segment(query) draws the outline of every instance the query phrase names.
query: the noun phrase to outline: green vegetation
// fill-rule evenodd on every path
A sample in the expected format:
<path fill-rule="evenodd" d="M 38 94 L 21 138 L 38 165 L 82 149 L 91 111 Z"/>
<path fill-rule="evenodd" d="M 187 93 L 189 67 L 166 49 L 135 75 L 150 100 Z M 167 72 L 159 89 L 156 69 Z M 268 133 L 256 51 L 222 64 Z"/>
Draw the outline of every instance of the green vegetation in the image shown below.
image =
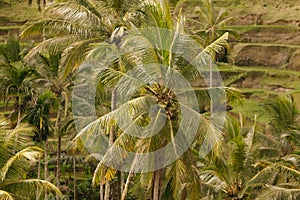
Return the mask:
<path fill-rule="evenodd" d="M 254 199 L 275 200 L 300 199 L 300 124 L 299 120 L 300 98 L 300 76 L 297 53 L 300 43 L 296 35 L 300 31 L 296 11 L 300 8 L 288 1 L 279 2 L 254 0 L 190 0 L 146 0 L 82 0 L 36 1 L 0 0 L 0 95 L 0 200 L 45 199 L 155 200 L 250 200 Z M 271 47 L 280 58 L 270 57 L 274 63 L 262 56 L 268 55 L 264 47 Z M 292 11 L 282 17 L 283 13 L 273 14 L 279 11 Z M 287 52 L 280 54 L 280 48 L 287 48 Z M 250 62 L 259 63 L 255 66 L 246 66 Z M 245 66 L 236 66 L 240 62 L 244 62 Z M 253 55 L 257 56 L 257 60 L 251 60 Z M 217 68 L 220 74 L 216 73 L 212 68 Z"/>

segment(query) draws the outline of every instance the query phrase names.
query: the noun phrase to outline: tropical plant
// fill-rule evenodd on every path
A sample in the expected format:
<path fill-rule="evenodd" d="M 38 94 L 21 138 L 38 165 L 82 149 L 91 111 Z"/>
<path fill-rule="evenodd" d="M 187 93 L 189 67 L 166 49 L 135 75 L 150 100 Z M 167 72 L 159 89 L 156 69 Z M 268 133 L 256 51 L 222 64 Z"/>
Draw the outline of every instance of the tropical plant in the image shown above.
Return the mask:
<path fill-rule="evenodd" d="M 238 36 L 237 32 L 226 27 L 226 24 L 234 18 L 228 16 L 228 12 L 223 8 L 218 10 L 215 5 L 213 0 L 199 0 L 200 6 L 195 7 L 194 13 L 192 15 L 188 15 L 188 19 L 191 23 L 191 30 L 194 35 L 200 36 L 200 39 L 205 47 L 208 46 L 216 40 L 225 33 L 228 33 L 236 37 Z M 221 49 L 224 51 L 214 52 L 211 54 L 211 58 L 215 61 L 221 53 L 225 51 L 225 55 L 227 54 L 227 50 L 229 47 L 227 43 L 221 45 L 225 48 Z M 214 81 L 213 72 L 213 65 L 211 61 L 210 66 L 210 81 L 209 86 L 211 87 L 216 86 L 216 81 Z M 211 100 L 210 109 L 213 113 L 214 106 Z M 184 0 L 181 4 L 186 3 Z"/>
<path fill-rule="evenodd" d="M 256 121 L 251 127 L 244 127 L 242 120 L 239 124 L 233 117 L 228 117 L 226 123 L 223 141 L 224 152 L 217 157 L 200 158 L 200 176 L 207 187 L 205 190 L 208 191 L 207 199 L 281 199 L 294 199 L 298 197 L 299 191 L 297 185 L 299 178 L 299 156 L 295 154 L 288 155 L 279 159 L 271 157 L 265 152 L 272 151 L 269 147 L 268 143 L 264 144 L 264 141 L 270 141 L 269 137 L 261 133 L 256 130 Z"/>
<path fill-rule="evenodd" d="M 68 1 L 55 3 L 48 7 L 45 11 L 46 16 L 43 20 L 32 23 L 25 26 L 21 34 L 21 37 L 27 37 L 36 34 L 41 34 L 46 33 L 50 39 L 46 40 L 39 44 L 27 55 L 27 59 L 31 59 L 34 55 L 48 53 L 49 48 L 53 52 L 50 54 L 56 54 L 63 50 L 62 57 L 59 63 L 60 81 L 64 82 L 66 78 L 76 70 L 85 58 L 86 53 L 90 48 L 90 44 L 97 43 L 107 39 L 109 35 L 113 34 L 117 35 L 123 30 L 122 26 L 129 26 L 128 20 L 132 19 L 131 15 L 132 9 L 127 5 L 137 5 L 138 0 L 119 1 L 119 0 L 110 1 L 104 0 L 95 2 L 91 2 L 87 0 L 81 1 Z M 58 147 L 57 162 L 60 163 L 60 135 L 58 135 Z M 58 113 L 57 118 L 56 130 L 58 130 L 60 116 Z M 60 174 L 58 166 L 57 171 L 57 185 L 59 185 L 59 178 Z"/>
<path fill-rule="evenodd" d="M 40 43 L 28 54 L 27 58 L 30 58 L 39 53 L 47 52 L 50 48 L 55 54 L 63 50 L 62 57 L 60 64 L 60 70 L 64 72 L 64 77 L 78 68 L 84 59 L 87 51 L 90 49 L 90 44 L 97 43 L 106 40 L 112 34 L 116 34 L 119 27 L 126 26 L 124 27 L 130 26 L 128 21 L 134 19 L 132 16 L 134 16 L 132 7 L 127 5 L 138 5 L 139 0 L 129 0 L 123 1 L 115 0 L 111 1 L 107 0 L 95 1 L 81 0 L 83 1 L 64 1 L 51 4 L 45 11 L 45 19 L 27 24 L 24 26 L 20 35 L 21 38 L 28 37 L 35 35 L 42 35 L 44 32 L 48 39 Z"/>
<path fill-rule="evenodd" d="M 55 94 L 50 91 L 46 91 L 44 92 L 38 96 L 36 102 L 34 102 L 33 106 L 29 110 L 26 117 L 29 123 L 34 126 L 37 130 L 37 134 L 35 136 L 35 141 L 39 142 L 46 141 L 50 133 L 51 126 L 50 115 L 53 110 L 57 109 L 58 105 L 57 100 Z"/>
<path fill-rule="evenodd" d="M 277 146 L 278 151 L 280 149 L 279 155 L 284 156 L 288 154 L 294 150 L 294 145 L 299 145 L 299 140 L 300 128 L 297 121 L 298 115 L 298 111 L 296 107 L 296 103 L 291 95 L 284 95 L 276 98 L 270 99 L 265 102 L 263 107 L 267 110 L 266 114 L 269 118 L 268 127 L 272 130 L 270 130 L 274 138 L 274 140 L 278 142 L 279 146 Z"/>
<path fill-rule="evenodd" d="M 200 0 L 201 5 L 196 7 L 193 14 L 189 17 L 189 19 L 193 25 L 192 24 L 192 29 L 193 33 L 198 34 L 203 40 L 204 38 L 204 46 L 208 45 L 214 41 L 226 32 L 230 33 L 233 37 L 238 37 L 238 33 L 235 31 L 227 27 L 227 23 L 233 20 L 233 18 L 228 16 L 229 13 L 227 12 L 225 8 L 217 9 L 217 8 L 213 0 Z M 198 19 L 193 19 L 196 18 Z"/>
<path fill-rule="evenodd" d="M 40 126 L 39 120 L 40 122 L 41 118 L 46 125 L 42 128 L 49 129 L 50 122 L 49 115 L 53 113 L 56 114 L 55 124 L 53 125 L 54 134 L 57 138 L 57 165 L 56 170 L 57 179 L 56 181 L 58 187 L 60 184 L 60 168 L 61 146 L 62 131 L 60 131 L 64 123 L 67 119 L 69 104 L 70 87 L 71 77 L 66 78 L 64 79 L 62 78 L 63 74 L 59 69 L 59 64 L 61 56 L 60 53 L 49 51 L 48 54 L 39 54 L 38 59 L 34 62 L 40 62 L 40 64 L 35 66 L 35 68 L 38 73 L 38 78 L 36 78 L 35 83 L 48 89 L 50 91 L 44 91 L 42 95 L 37 100 L 39 101 L 37 106 L 35 109 L 39 109 L 40 113 L 36 113 L 33 109 L 30 118 L 33 120 L 34 117 L 38 117 L 39 119 L 36 118 L 36 125 Z M 40 135 L 45 142 L 47 137 Z M 50 111 L 50 107 L 54 108 L 52 113 Z"/>
<path fill-rule="evenodd" d="M 6 46 L 1 46 L 0 50 L 0 54 L 4 59 L 4 63 L 1 64 L 0 69 L 0 79 L 1 83 L 0 90 L 3 95 L 5 102 L 14 101 L 15 105 L 15 109 L 14 112 L 17 116 L 17 125 L 20 124 L 22 111 L 23 111 L 27 101 L 30 100 L 34 92 L 33 87 L 31 83 L 34 78 L 35 78 L 34 74 L 34 70 L 27 66 L 22 62 L 21 51 L 19 41 L 13 39 L 9 39 L 5 45 Z"/>
<path fill-rule="evenodd" d="M 116 109 L 102 116 L 84 128 L 75 139 L 82 140 L 89 150 L 97 147 L 92 144 L 97 144 L 95 134 L 101 139 L 115 127 L 112 149 L 119 147 L 130 151 L 141 152 L 151 152 L 164 146 L 170 141 L 174 146 L 171 151 L 177 154 L 176 144 L 174 142 L 174 134 L 179 130 L 180 122 L 184 124 L 188 133 L 194 124 L 200 121 L 201 127 L 198 131 L 198 142 L 205 137 L 205 131 L 213 138 L 210 142 L 217 142 L 219 137 L 218 129 L 211 124 L 209 119 L 187 105 L 180 104 L 175 94 L 171 89 L 176 89 L 176 87 L 168 85 L 171 80 L 181 74 L 192 82 L 200 77 L 196 70 L 179 56 L 189 47 L 192 58 L 196 57 L 195 63 L 200 70 L 209 60 L 212 52 L 220 49 L 227 38 L 226 34 L 207 48 L 202 49 L 187 38 L 183 40 L 176 34 L 184 34 L 184 17 L 178 15 L 178 21 L 174 22 L 170 14 L 168 4 L 164 2 L 157 4 L 147 3 L 142 10 L 141 30 L 128 31 L 119 43 L 103 43 L 96 45 L 89 54 L 89 58 L 96 60 L 95 69 L 101 69 L 97 73 L 92 70 L 88 75 L 97 75 L 103 83 L 111 86 L 118 96 L 117 105 Z M 142 198 L 160 199 L 165 197 L 177 199 L 181 197 L 192 198 L 198 198 L 201 193 L 197 192 L 200 184 L 196 171 L 192 167 L 197 159 L 191 148 L 185 154 L 166 169 L 162 169 L 139 176 L 142 184 L 141 188 L 147 188 Z M 114 162 L 118 162 L 119 155 L 110 149 L 100 162 L 95 172 L 93 181 L 95 185 L 109 179 L 113 179 L 116 173 L 114 169 L 106 167 L 107 159 L 114 158 Z M 162 120 L 156 120 L 148 132 L 143 132 L 136 127 L 149 125 L 149 106 L 156 103 L 159 107 L 154 112 L 152 117 L 160 119 L 165 117 L 166 123 L 156 136 L 145 139 L 138 139 L 125 134 L 129 133 L 141 138 L 154 133 Z M 137 89 L 128 101 L 122 102 L 122 97 L 130 94 L 132 86 L 136 83 L 143 83 L 143 77 L 147 77 L 147 81 L 152 82 Z M 217 94 L 222 92 L 225 88 L 195 88 L 195 92 L 201 96 L 213 91 Z M 179 112 L 181 105 L 191 119 L 182 119 Z M 130 170 L 125 186 L 127 188 L 134 170 Z M 75 107 L 75 112 L 85 110 L 83 105 L 79 109 Z M 188 187 L 193 188 L 193 193 L 186 193 Z M 191 172 L 190 176 L 182 176 L 187 171 Z M 110 136 L 106 144 L 110 147 L 111 139 Z M 136 168 L 134 160 L 132 164 L 131 169 Z M 120 122 L 125 127 L 120 127 Z M 89 139 L 95 141 L 90 143 Z M 86 67 L 81 69 L 85 71 Z M 182 93 L 188 92 L 183 90 Z"/>
<path fill-rule="evenodd" d="M 8 128 L 9 124 L 8 124 L 3 120 L 1 120 L 0 125 L 0 147 L 1 151 L 0 168 L 1 179 L 0 184 L 0 199 L 4 199 L 11 200 L 18 199 L 31 198 L 35 197 L 36 191 L 37 189 L 41 192 L 46 189 L 49 191 L 52 191 L 61 196 L 61 192 L 54 185 L 47 181 L 38 179 L 32 179 L 20 178 L 22 177 L 26 177 L 26 173 L 30 168 L 37 160 L 40 155 L 42 155 L 42 151 L 39 147 L 29 146 L 32 144 L 33 128 L 32 128 L 25 124 L 21 124 L 12 130 Z"/>
<path fill-rule="evenodd" d="M 47 140 L 50 134 L 50 129 L 52 128 L 52 124 L 50 120 L 50 114 L 57 109 L 58 105 L 57 101 L 56 96 L 55 94 L 49 91 L 46 91 L 41 94 L 38 97 L 36 101 L 33 106 L 29 110 L 27 113 L 26 117 L 29 123 L 35 127 L 36 127 L 36 134 L 34 140 L 41 144 L 43 140 L 44 142 L 44 179 L 47 180 L 47 173 L 48 169 L 47 158 L 48 157 L 47 150 Z M 40 179 L 40 158 L 39 156 L 38 165 L 38 179 Z M 37 193 L 38 194 L 38 190 Z"/>

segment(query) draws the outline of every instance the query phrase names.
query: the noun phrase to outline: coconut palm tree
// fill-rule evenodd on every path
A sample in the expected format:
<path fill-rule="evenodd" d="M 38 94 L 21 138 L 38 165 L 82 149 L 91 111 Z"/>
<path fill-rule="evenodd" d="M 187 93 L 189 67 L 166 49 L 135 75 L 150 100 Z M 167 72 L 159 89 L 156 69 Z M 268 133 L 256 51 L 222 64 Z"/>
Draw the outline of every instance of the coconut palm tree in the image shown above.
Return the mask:
<path fill-rule="evenodd" d="M 36 190 L 39 190 L 41 192 L 46 189 L 49 191 L 53 191 L 59 195 L 61 195 L 59 189 L 49 182 L 44 180 L 36 179 L 22 179 L 19 177 L 23 177 L 30 168 L 37 160 L 40 155 L 42 155 L 42 151 L 39 147 L 29 146 L 32 144 L 33 128 L 32 128 L 25 124 L 21 124 L 17 127 L 13 129 L 8 128 L 9 124 L 8 124 L 3 120 L 1 120 L 0 125 L 0 150 L 1 148 L 0 171 L 1 176 L 0 185 L 0 199 L 6 199 L 11 200 L 18 199 L 31 198 L 31 199 L 35 197 Z M 15 149 L 20 149 L 16 153 Z"/>
<path fill-rule="evenodd" d="M 226 41 L 226 34 L 206 49 L 196 46 L 187 38 L 183 39 L 177 35 L 184 33 L 184 17 L 178 15 L 178 21 L 174 22 L 166 2 L 154 4 L 145 4 L 142 12 L 141 29 L 126 32 L 125 37 L 121 38 L 120 43 L 104 43 L 94 46 L 88 57 L 96 61 L 89 72 L 86 67 L 82 69 L 91 80 L 93 75 L 99 77 L 103 83 L 112 86 L 116 93 L 117 99 L 116 109 L 100 117 L 82 129 L 76 139 L 81 140 L 91 152 L 96 154 L 97 143 L 104 139 L 113 126 L 116 129 L 112 149 L 120 147 L 127 150 L 137 152 L 150 152 L 171 142 L 174 146 L 169 150 L 176 155 L 181 150 L 177 150 L 173 135 L 179 130 L 180 121 L 183 120 L 188 133 L 192 127 L 200 121 L 204 132 L 197 130 L 203 141 L 206 130 L 212 137 L 211 142 L 216 142 L 219 137 L 217 128 L 213 127 L 206 117 L 187 105 L 179 103 L 174 92 L 166 85 L 181 74 L 192 81 L 200 77 L 192 65 L 186 62 L 178 55 L 188 49 L 192 58 L 196 57 L 195 63 L 197 67 L 201 68 L 209 61 L 211 52 L 220 49 L 222 44 Z M 192 148 L 188 150 L 182 158 L 176 161 L 167 169 L 158 168 L 153 172 L 139 176 L 144 188 L 148 190 L 142 198 L 160 199 L 168 196 L 177 199 L 183 196 L 187 198 L 197 198 L 200 194 L 196 192 L 199 185 L 196 170 L 189 170 L 197 160 Z M 120 155 L 109 149 L 100 161 L 93 179 L 94 184 L 102 182 L 106 179 L 113 179 L 117 170 L 105 167 L 106 159 L 112 162 L 120 162 Z M 129 132 L 138 137 L 144 137 L 152 134 L 158 129 L 154 128 L 160 125 L 161 120 L 157 120 L 148 131 L 142 131 L 137 127 L 141 125 L 145 126 L 150 122 L 147 118 L 149 106 L 155 103 L 159 105 L 150 118 L 165 119 L 166 123 L 156 136 L 145 139 L 138 139 L 125 134 Z M 130 177 L 137 168 L 135 159 L 129 156 L 128 162 L 133 164 L 129 166 L 128 177 Z M 180 119 L 179 111 L 182 105 L 193 119 Z M 80 112 L 87 111 L 83 101 L 78 108 L 73 109 L 77 119 L 81 117 Z M 148 84 L 138 87 L 134 94 L 131 89 L 135 83 L 143 83 L 143 77 L 147 77 Z M 203 93 L 207 88 L 197 88 L 195 92 Z M 83 87 L 79 83 L 74 90 L 82 91 Z M 194 188 L 194 192 L 189 194 L 186 192 L 188 187 Z M 191 176 L 181 176 L 187 171 L 191 172 Z M 164 157 L 154 156 L 153 160 L 164 159 Z M 133 95 L 124 102 L 122 97 Z M 170 80 L 165 80 L 166 73 L 170 76 Z M 74 97 L 76 101 L 85 96 Z M 172 190 L 164 190 L 167 186 L 173 188 Z M 118 69 L 114 66 L 118 62 Z M 86 95 L 86 93 L 79 93 L 79 95 Z M 181 88 L 183 93 L 188 92 Z M 109 146 L 109 137 L 106 144 Z M 83 81 L 87 79 L 81 77 Z"/>
<path fill-rule="evenodd" d="M 255 163 L 255 158 L 258 154 L 259 150 L 255 142 L 257 138 L 255 128 L 256 130 L 255 124 L 249 128 L 241 126 L 244 123 L 239 123 L 234 119 L 228 116 L 226 123 L 224 134 L 222 140 L 224 149 L 219 156 L 209 156 L 200 160 L 200 176 L 206 186 L 208 199 L 253 199 L 251 193 L 256 187 L 252 180 L 258 171 L 251 166 Z"/>
<path fill-rule="evenodd" d="M 24 28 L 21 34 L 21 37 L 28 37 L 37 34 L 56 35 L 55 37 L 51 37 L 39 44 L 27 55 L 27 59 L 31 59 L 34 55 L 45 52 L 51 49 L 53 55 L 63 50 L 62 57 L 59 63 L 59 70 L 60 74 L 63 74 L 61 80 L 64 81 L 68 76 L 76 70 L 85 58 L 86 53 L 90 48 L 90 44 L 97 43 L 107 39 L 109 35 L 110 35 L 119 31 L 115 31 L 118 27 L 129 26 L 127 22 L 128 20 L 132 19 L 131 13 L 132 9 L 129 5 L 137 5 L 138 0 L 121 1 L 117 0 L 111 1 L 105 0 L 94 2 L 86 0 L 80 1 L 72 1 L 60 2 L 50 5 L 45 11 L 46 16 L 43 20 L 28 24 Z M 57 162 L 60 163 L 60 141 L 58 141 L 58 155 Z M 57 185 L 59 185 L 59 177 L 60 175 L 58 163 L 57 176 Z M 57 115 L 57 122 L 56 127 L 59 126 L 59 115 Z M 58 134 L 58 140 L 60 140 L 60 136 Z"/>
<path fill-rule="evenodd" d="M 134 6 L 138 5 L 139 0 L 129 0 L 123 1 L 115 0 L 111 1 L 107 0 L 96 1 L 83 0 L 79 1 L 70 1 L 58 2 L 50 5 L 45 11 L 45 19 L 27 24 L 24 26 L 20 35 L 21 38 L 28 37 L 35 35 L 42 35 L 44 31 L 46 37 L 49 38 L 36 46 L 27 56 L 28 59 L 39 53 L 47 52 L 50 49 L 55 52 L 59 52 L 63 50 L 62 59 L 60 63 L 60 69 L 64 72 L 64 78 L 70 73 L 77 69 L 84 59 L 85 58 L 85 54 L 90 48 L 89 44 L 97 43 L 106 40 L 114 32 L 116 28 L 124 26 L 127 27 L 130 25 L 128 21 L 133 19 L 134 13 L 133 14 L 134 9 L 130 5 Z"/>

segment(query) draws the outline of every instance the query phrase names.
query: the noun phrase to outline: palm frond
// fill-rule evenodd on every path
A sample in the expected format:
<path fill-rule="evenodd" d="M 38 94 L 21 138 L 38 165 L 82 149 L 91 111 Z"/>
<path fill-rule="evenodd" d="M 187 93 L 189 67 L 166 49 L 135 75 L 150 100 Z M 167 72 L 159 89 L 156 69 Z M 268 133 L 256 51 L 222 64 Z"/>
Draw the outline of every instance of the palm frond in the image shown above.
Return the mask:
<path fill-rule="evenodd" d="M 49 18 L 51 19 L 45 19 L 27 24 L 25 24 L 21 31 L 20 36 L 22 38 L 26 38 L 38 35 L 42 35 L 43 31 L 44 30 L 48 31 L 57 35 L 65 35 L 66 33 L 72 35 L 85 38 L 89 38 L 98 36 L 98 34 L 87 28 L 87 27 L 76 24 L 76 22 L 61 20 L 63 19 L 53 19 Z"/>
<path fill-rule="evenodd" d="M 214 56 L 216 53 L 220 53 L 223 48 L 227 45 L 228 36 L 228 32 L 226 32 L 220 37 L 216 40 L 203 49 L 203 51 L 199 54 L 198 55 L 195 59 L 196 62 L 199 58 L 205 57 L 204 54 L 208 55 L 212 58 L 214 58 Z"/>
<path fill-rule="evenodd" d="M 300 188 L 296 186 L 297 187 L 288 188 L 275 186 L 269 185 L 265 185 L 266 188 L 260 193 L 256 199 L 257 200 L 264 200 L 262 199 L 271 200 L 276 200 L 280 199 L 289 200 L 295 200 L 299 198 L 300 196 Z"/>
<path fill-rule="evenodd" d="M 280 97 L 267 101 L 264 106 L 269 112 L 271 122 L 277 132 L 283 133 L 287 130 L 292 129 L 296 127 L 296 120 L 298 112 L 296 108 L 295 102 L 291 96 L 280 96 Z"/>
<path fill-rule="evenodd" d="M 36 147 L 28 147 L 24 149 L 23 149 L 15 154 L 14 156 L 9 159 L 6 163 L 0 170 L 0 179 L 3 181 L 6 177 L 6 175 L 10 168 L 14 163 L 14 162 L 18 161 L 18 163 L 20 159 L 25 159 L 29 161 L 36 162 L 39 156 L 42 155 L 41 150 L 40 148 Z"/>
<path fill-rule="evenodd" d="M 66 46 L 72 42 L 75 38 L 71 36 L 64 36 L 62 37 L 57 37 L 46 40 L 40 43 L 36 46 L 30 50 L 30 52 L 26 55 L 24 59 L 28 61 L 34 58 L 36 55 L 45 54 L 49 53 L 49 49 L 52 54 L 59 54 Z"/>
<path fill-rule="evenodd" d="M 45 10 L 46 14 L 50 13 L 53 17 L 54 16 L 59 19 L 63 19 L 65 21 L 75 22 L 77 24 L 81 26 L 88 26 L 97 28 L 101 27 L 105 26 L 104 25 L 101 20 L 102 18 L 101 14 L 98 11 L 88 0 L 82 0 L 78 1 L 68 2 L 63 2 L 55 3 L 50 6 Z"/>
<path fill-rule="evenodd" d="M 0 200 L 14 200 L 14 199 L 13 195 L 3 190 L 0 190 Z"/>
<path fill-rule="evenodd" d="M 90 45 L 92 43 L 100 42 L 100 38 L 94 38 L 92 39 L 82 40 L 78 42 L 76 42 L 70 45 L 63 51 L 62 55 L 62 59 L 61 64 L 60 71 L 63 71 L 63 77 L 65 78 L 72 72 L 76 71 L 80 65 L 81 64 L 82 64 L 85 58 L 86 53 L 90 48 L 89 44 Z M 77 56 L 80 55 L 82 56 Z"/>
<path fill-rule="evenodd" d="M 0 182 L 0 187 L 4 189 L 6 191 L 8 191 L 15 194 L 17 196 L 29 197 L 30 198 L 34 197 L 36 193 L 36 190 L 39 189 L 39 191 L 46 190 L 49 192 L 53 192 L 57 194 L 60 198 L 62 195 L 61 191 L 56 187 L 56 186 L 49 182 L 44 180 L 36 179 L 27 179 L 25 180 L 8 180 L 1 183 Z"/>

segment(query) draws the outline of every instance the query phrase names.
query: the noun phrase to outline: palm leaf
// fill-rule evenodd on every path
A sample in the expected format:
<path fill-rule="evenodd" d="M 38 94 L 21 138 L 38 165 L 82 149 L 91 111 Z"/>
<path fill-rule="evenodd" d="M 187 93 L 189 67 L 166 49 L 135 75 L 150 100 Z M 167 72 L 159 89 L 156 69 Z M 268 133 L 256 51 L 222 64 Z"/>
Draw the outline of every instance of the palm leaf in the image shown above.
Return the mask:
<path fill-rule="evenodd" d="M 30 52 L 26 55 L 24 59 L 28 61 L 32 59 L 37 55 L 43 54 L 47 54 L 49 52 L 49 48 L 51 53 L 52 54 L 58 54 L 69 44 L 76 38 L 71 36 L 65 36 L 61 37 L 57 37 L 46 40 L 40 43 L 36 46 L 30 50 Z"/>
<path fill-rule="evenodd" d="M 14 200 L 13 195 L 3 190 L 0 190 L 0 200 Z"/>
<path fill-rule="evenodd" d="M 82 40 L 78 42 L 76 42 L 70 45 L 63 51 L 61 65 L 60 70 L 63 71 L 64 76 L 62 77 L 66 78 L 71 72 L 73 72 L 78 69 L 79 65 L 82 64 L 85 58 L 85 54 L 87 53 L 90 48 L 90 46 L 88 46 L 92 43 L 100 42 L 100 38 L 94 38 L 92 39 Z M 82 56 L 77 56 L 80 55 Z"/>
<path fill-rule="evenodd" d="M 38 157 L 41 155 L 42 155 L 41 150 L 40 148 L 36 147 L 28 147 L 18 152 L 6 162 L 6 163 L 0 170 L 0 177 L 2 181 L 6 178 L 6 175 L 8 171 L 15 161 L 16 161 L 23 158 L 23 159 L 27 159 L 29 161 L 36 162 Z"/>
<path fill-rule="evenodd" d="M 257 200 L 264 200 L 262 199 L 271 200 L 275 200 L 279 199 L 290 200 L 298 199 L 300 196 L 300 188 L 296 186 L 297 187 L 287 188 L 281 187 L 269 185 L 265 185 L 266 189 L 265 189 L 260 193 L 256 199 Z"/>
<path fill-rule="evenodd" d="M 62 196 L 62 194 L 58 188 L 56 186 L 49 182 L 44 180 L 34 179 L 29 179 L 25 180 L 8 180 L 1 183 L 0 182 L 0 187 L 4 189 L 5 191 L 9 191 L 13 193 L 18 196 L 29 197 L 33 197 L 35 194 L 37 189 L 39 189 L 39 191 L 46 190 L 49 192 L 51 191 L 54 192 L 60 197 Z"/>

